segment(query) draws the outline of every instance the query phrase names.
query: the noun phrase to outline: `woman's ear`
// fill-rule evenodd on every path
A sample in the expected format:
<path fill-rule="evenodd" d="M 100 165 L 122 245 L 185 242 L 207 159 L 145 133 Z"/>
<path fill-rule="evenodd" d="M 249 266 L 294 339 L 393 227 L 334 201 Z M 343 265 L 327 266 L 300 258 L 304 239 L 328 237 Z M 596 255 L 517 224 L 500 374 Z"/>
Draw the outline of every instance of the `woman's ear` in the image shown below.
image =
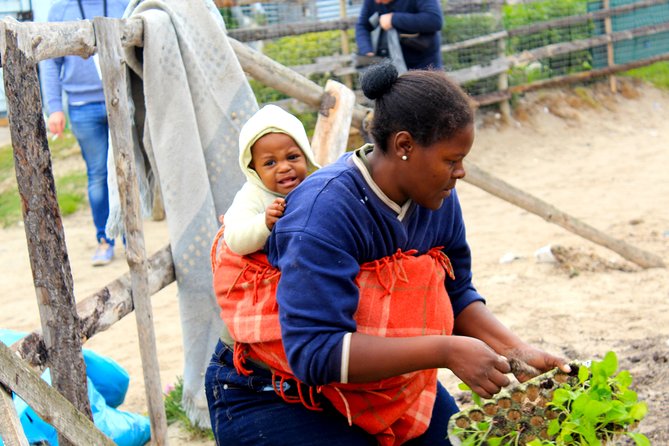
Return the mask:
<path fill-rule="evenodd" d="M 414 143 L 413 137 L 411 135 L 408 131 L 402 131 L 395 133 L 393 139 L 393 143 L 392 147 L 394 152 L 396 156 L 402 160 L 406 161 L 410 158 L 413 151 Z"/>

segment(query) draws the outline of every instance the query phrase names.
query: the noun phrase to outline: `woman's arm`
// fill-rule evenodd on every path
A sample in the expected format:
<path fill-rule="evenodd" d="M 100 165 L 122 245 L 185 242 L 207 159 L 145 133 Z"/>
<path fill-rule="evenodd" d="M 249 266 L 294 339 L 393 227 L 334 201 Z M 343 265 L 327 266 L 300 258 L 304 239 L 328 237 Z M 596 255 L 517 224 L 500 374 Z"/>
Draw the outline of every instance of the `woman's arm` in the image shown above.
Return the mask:
<path fill-rule="evenodd" d="M 523 341 L 496 318 L 482 302 L 474 302 L 464 309 L 455 320 L 454 334 L 479 339 L 491 347 L 494 351 L 510 360 L 516 360 L 535 368 L 541 373 L 557 367 L 566 372 L 570 370 L 564 359 L 547 353 L 532 346 Z M 513 371 L 521 382 L 532 377 L 526 370 Z"/>
<path fill-rule="evenodd" d="M 510 382 L 506 374 L 511 370 L 508 361 L 478 339 L 460 336 L 425 336 L 402 338 L 386 338 L 353 333 L 350 344 L 349 375 L 349 382 L 370 382 L 415 371 L 438 368 L 448 368 L 482 397 L 489 398 Z"/>

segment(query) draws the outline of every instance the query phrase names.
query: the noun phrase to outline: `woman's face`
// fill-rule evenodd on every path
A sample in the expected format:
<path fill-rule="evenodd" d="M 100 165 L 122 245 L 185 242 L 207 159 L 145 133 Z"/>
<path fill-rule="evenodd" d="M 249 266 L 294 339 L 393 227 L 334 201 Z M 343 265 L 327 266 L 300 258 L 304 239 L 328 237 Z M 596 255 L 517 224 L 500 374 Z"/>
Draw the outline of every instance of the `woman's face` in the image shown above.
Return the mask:
<path fill-rule="evenodd" d="M 398 181 L 400 195 L 405 201 L 410 198 L 418 204 L 429 209 L 436 210 L 440 208 L 444 200 L 449 197 L 458 179 L 464 178 L 465 174 L 463 162 L 465 157 L 471 149 L 474 139 L 474 128 L 471 124 L 446 140 L 439 141 L 429 146 L 420 146 L 414 141 L 403 149 L 401 144 L 398 152 L 401 171 Z M 402 153 L 407 156 L 407 161 L 401 160 Z"/>

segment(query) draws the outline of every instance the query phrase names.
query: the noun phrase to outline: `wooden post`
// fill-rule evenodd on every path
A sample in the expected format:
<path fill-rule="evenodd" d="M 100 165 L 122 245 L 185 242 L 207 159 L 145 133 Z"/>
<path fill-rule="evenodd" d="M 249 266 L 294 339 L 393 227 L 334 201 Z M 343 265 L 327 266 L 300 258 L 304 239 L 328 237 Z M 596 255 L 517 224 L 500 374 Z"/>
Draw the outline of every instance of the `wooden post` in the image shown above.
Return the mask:
<path fill-rule="evenodd" d="M 14 405 L 10 391 L 2 385 L 0 385 L 0 437 L 6 446 L 30 446 L 24 433 Z"/>
<path fill-rule="evenodd" d="M 628 260 L 644 268 L 665 267 L 663 260 L 657 255 L 649 253 L 610 236 L 584 223 L 549 204 L 497 178 L 468 162 L 466 166 L 467 174 L 463 180 L 492 194 L 539 216 L 593 242 L 612 250 Z"/>
<path fill-rule="evenodd" d="M 614 58 L 614 48 L 613 44 L 610 39 L 607 44 L 607 63 L 609 67 L 613 66 L 615 65 Z M 612 20 L 610 15 L 605 18 L 604 23 L 605 29 L 605 33 L 609 38 L 612 33 Z M 609 77 L 609 81 L 610 89 L 612 93 L 617 93 L 617 84 L 615 75 L 611 74 Z M 603 0 L 603 10 L 610 10 L 610 0 Z"/>
<path fill-rule="evenodd" d="M 121 40 L 120 21 L 97 16 L 94 20 L 94 27 L 106 100 L 109 124 L 118 180 L 119 194 L 124 216 L 127 261 L 130 269 L 133 299 L 139 339 L 140 353 L 142 362 L 153 444 L 158 445 L 167 445 L 167 425 L 161 385 L 151 303 L 148 291 L 148 269 L 139 199 L 139 188 L 136 175 L 131 128 L 131 120 L 127 87 L 127 70 Z"/>
<path fill-rule="evenodd" d="M 80 412 L 63 396 L 48 384 L 23 361 L 19 358 L 4 344 L 0 343 L 0 384 L 7 387 L 11 386 L 12 390 L 26 402 L 44 422 L 51 424 L 59 434 L 59 445 L 62 439 L 67 439 L 67 444 L 105 446 L 115 446 L 114 442 L 100 431 L 87 416 Z"/>
<path fill-rule="evenodd" d="M 343 55 L 350 55 L 350 50 L 347 30 L 341 30 L 341 46 Z M 340 10 L 340 17 L 342 20 L 347 18 L 347 13 L 346 0 L 339 0 Z M 350 89 L 352 89 L 352 79 L 351 75 L 344 75 L 343 78 L 344 85 Z"/>
<path fill-rule="evenodd" d="M 76 312 L 72 278 L 61 217 L 58 206 L 45 125 L 43 117 L 39 83 L 35 62 L 32 55 L 33 40 L 25 28 L 6 22 L 5 31 L 5 48 L 0 48 L 4 71 L 4 78 L 18 189 L 21 199 L 28 249 L 44 339 L 51 369 L 51 377 L 54 388 L 63 394 L 78 410 L 91 419 L 92 415 L 87 390 L 86 370 L 81 349 L 81 341 L 78 328 L 79 320 Z M 70 444 L 67 439 L 59 438 L 65 445 Z"/>
<path fill-rule="evenodd" d="M 506 58 L 506 34 L 503 21 L 501 7 L 502 7 L 501 3 L 494 3 L 492 6 L 492 10 L 493 16 L 498 25 L 498 28 L 501 28 L 504 36 L 497 41 L 498 53 L 499 58 Z M 499 109 L 503 122 L 507 124 L 511 122 L 511 106 L 507 98 L 499 103 Z M 498 75 L 498 91 L 505 92 L 508 88 L 508 71 L 504 71 Z"/>
<path fill-rule="evenodd" d="M 317 163 L 324 166 L 334 161 L 346 151 L 350 129 L 355 98 L 354 92 L 342 84 L 332 80 L 328 80 L 325 87 L 325 92 L 312 139 L 312 147 Z"/>

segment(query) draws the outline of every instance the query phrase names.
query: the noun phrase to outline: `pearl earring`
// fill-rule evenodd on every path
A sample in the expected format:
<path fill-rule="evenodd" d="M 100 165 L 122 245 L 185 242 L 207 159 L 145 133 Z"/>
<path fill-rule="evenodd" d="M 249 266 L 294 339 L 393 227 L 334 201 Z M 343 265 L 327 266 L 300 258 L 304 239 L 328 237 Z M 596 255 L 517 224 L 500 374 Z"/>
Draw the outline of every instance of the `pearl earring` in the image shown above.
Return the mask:
<path fill-rule="evenodd" d="M 407 155 L 402 155 L 401 158 L 403 161 L 407 161 L 408 159 Z"/>

